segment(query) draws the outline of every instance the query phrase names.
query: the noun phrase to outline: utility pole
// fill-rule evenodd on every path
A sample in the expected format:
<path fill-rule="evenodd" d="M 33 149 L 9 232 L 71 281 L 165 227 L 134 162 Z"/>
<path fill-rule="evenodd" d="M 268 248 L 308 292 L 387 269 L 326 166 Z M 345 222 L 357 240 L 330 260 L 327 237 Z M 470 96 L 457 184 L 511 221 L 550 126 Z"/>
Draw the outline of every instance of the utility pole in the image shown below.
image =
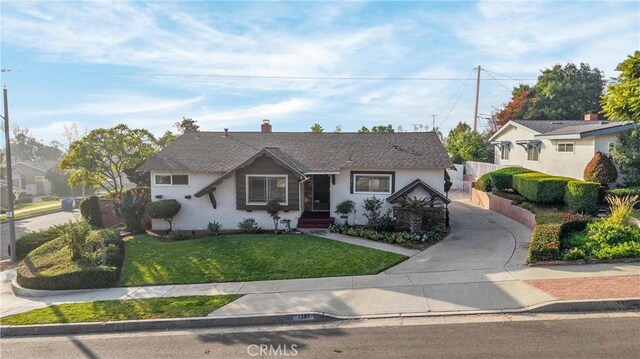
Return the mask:
<path fill-rule="evenodd" d="M 477 131 L 478 108 L 479 104 L 479 100 L 480 82 L 481 67 L 480 64 L 477 68 L 477 78 L 476 89 L 475 102 L 475 106 L 473 122 L 473 131 Z"/>
<path fill-rule="evenodd" d="M 6 85 L 3 89 L 4 109 L 4 117 L 3 115 L 4 122 L 5 142 L 6 146 L 5 151 L 5 158 L 7 166 L 7 189 L 8 209 L 6 215 L 8 220 L 10 240 L 9 245 L 9 252 L 11 257 L 11 261 L 15 263 L 17 261 L 16 250 L 15 225 L 14 220 L 14 205 L 13 186 L 11 157 L 10 136 L 9 124 L 8 103 L 8 95 Z"/>
<path fill-rule="evenodd" d="M 434 114 L 430 115 L 432 116 L 432 132 L 435 132 L 436 131 L 435 126 L 435 121 L 436 115 Z"/>

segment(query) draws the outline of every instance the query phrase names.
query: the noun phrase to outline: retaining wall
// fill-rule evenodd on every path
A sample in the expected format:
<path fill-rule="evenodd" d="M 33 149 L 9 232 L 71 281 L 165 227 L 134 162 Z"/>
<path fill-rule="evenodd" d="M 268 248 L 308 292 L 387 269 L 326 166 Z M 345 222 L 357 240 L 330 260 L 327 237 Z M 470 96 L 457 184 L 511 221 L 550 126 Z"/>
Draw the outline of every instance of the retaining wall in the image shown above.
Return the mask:
<path fill-rule="evenodd" d="M 487 192 L 480 191 L 472 187 L 471 192 L 471 201 L 472 203 L 483 207 L 506 216 L 521 223 L 531 229 L 535 227 L 536 223 L 535 218 L 535 214 L 527 210 L 515 205 L 513 205 L 511 200 L 500 197 Z"/>

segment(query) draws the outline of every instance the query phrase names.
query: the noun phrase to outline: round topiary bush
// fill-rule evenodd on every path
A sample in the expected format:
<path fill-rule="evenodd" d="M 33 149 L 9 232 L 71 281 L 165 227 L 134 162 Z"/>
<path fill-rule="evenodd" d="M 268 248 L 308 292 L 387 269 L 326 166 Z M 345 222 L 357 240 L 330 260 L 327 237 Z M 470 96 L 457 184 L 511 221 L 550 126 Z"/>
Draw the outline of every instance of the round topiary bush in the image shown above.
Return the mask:
<path fill-rule="evenodd" d="M 80 206 L 80 211 L 81 215 L 92 227 L 97 228 L 102 228 L 102 220 L 100 204 L 98 196 L 91 196 L 81 201 Z"/>
<path fill-rule="evenodd" d="M 604 186 L 614 182 L 617 180 L 618 174 L 616 167 L 608 156 L 600 152 L 596 152 L 593 157 L 586 166 L 583 175 L 584 181 L 597 182 Z"/>
<path fill-rule="evenodd" d="M 150 203 L 147 208 L 147 213 L 151 218 L 160 219 L 165 219 L 169 224 L 168 234 L 172 229 L 172 218 L 178 213 L 181 208 L 181 204 L 177 200 L 173 199 L 169 199 L 165 200 L 161 200 Z"/>

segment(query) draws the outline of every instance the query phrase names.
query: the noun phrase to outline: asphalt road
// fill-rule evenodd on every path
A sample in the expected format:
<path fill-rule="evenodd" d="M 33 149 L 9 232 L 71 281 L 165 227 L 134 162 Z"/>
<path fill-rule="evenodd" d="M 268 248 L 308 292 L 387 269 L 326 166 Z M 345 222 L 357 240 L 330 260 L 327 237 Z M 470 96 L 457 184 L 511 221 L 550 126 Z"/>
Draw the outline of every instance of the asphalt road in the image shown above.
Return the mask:
<path fill-rule="evenodd" d="M 19 220 L 15 222 L 16 238 L 20 238 L 24 234 L 28 232 L 35 231 L 66 222 L 75 219 L 79 217 L 79 213 L 76 209 L 74 212 L 58 212 L 26 219 Z M 6 223 L 0 225 L 0 261 L 9 257 L 8 253 L 9 237 L 9 225 Z"/>
<path fill-rule="evenodd" d="M 441 357 L 484 358 L 637 358 L 640 351 L 640 316 L 628 317 L 568 319 L 524 321 L 514 321 L 506 320 L 495 322 L 344 328 L 228 333 L 193 331 L 153 333 L 139 333 L 39 338 L 4 338 L 0 340 L 0 357 L 5 358 L 234 358 L 267 357 L 334 358 L 437 358 Z M 266 350 L 260 354 L 261 343 Z"/>

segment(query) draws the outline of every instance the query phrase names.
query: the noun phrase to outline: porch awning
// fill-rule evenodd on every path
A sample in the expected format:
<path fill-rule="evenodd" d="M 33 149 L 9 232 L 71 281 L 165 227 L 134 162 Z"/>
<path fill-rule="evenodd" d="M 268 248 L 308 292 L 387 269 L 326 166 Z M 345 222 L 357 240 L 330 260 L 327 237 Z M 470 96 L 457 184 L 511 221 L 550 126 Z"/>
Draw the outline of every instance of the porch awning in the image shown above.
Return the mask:
<path fill-rule="evenodd" d="M 428 192 L 434 201 L 439 201 L 446 205 L 452 202 L 446 197 L 438 191 L 420 179 L 416 179 L 407 185 L 386 198 L 386 201 L 393 204 L 396 203 L 401 203 L 403 197 L 407 195 L 417 188 L 421 188 Z"/>
<path fill-rule="evenodd" d="M 516 144 L 521 146 L 527 149 L 530 147 L 536 148 L 536 149 L 540 150 L 541 146 L 541 141 L 539 140 L 518 140 L 517 139 Z"/>
<path fill-rule="evenodd" d="M 501 149 L 504 147 L 509 148 L 511 144 L 511 142 L 509 141 L 493 141 L 489 143 L 492 145 L 494 145 Z"/>

